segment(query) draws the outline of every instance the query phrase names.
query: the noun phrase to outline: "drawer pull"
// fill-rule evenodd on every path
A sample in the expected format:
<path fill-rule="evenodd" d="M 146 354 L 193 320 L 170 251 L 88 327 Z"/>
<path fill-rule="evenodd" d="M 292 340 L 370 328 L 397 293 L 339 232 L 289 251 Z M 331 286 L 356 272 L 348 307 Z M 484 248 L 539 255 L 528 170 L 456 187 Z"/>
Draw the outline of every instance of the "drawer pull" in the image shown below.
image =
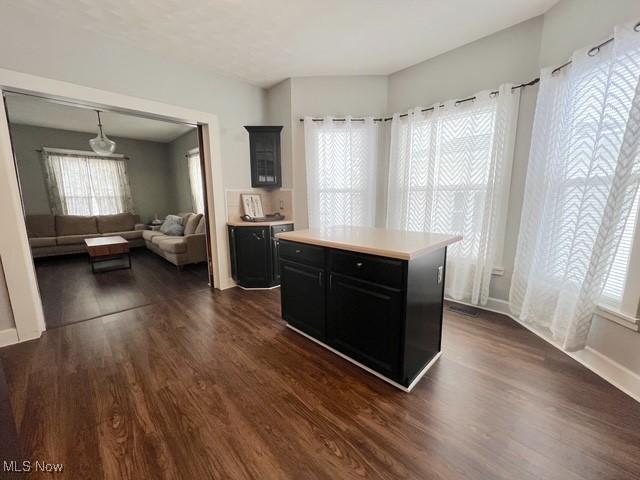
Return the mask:
<path fill-rule="evenodd" d="M 363 262 L 358 262 L 355 264 L 357 268 L 362 268 L 363 264 Z"/>
<path fill-rule="evenodd" d="M 298 254 L 302 252 L 301 251 L 300 249 L 296 249 L 295 252 L 296 253 Z"/>

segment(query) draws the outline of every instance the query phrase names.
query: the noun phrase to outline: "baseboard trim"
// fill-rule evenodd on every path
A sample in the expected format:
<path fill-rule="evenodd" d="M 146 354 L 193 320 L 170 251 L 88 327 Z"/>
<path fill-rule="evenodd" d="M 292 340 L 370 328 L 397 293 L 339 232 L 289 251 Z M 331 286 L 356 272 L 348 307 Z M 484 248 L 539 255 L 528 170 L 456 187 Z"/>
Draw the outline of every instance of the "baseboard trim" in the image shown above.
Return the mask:
<path fill-rule="evenodd" d="M 640 376 L 619 363 L 588 346 L 577 352 L 568 352 L 562 349 L 558 343 L 544 333 L 521 321 L 511 314 L 508 302 L 504 300 L 489 297 L 486 305 L 476 305 L 448 298 L 445 300 L 504 315 L 508 317 L 561 351 L 635 400 L 640 402 Z"/>
<path fill-rule="evenodd" d="M 435 363 L 440 358 L 442 351 L 438 352 L 424 367 L 411 383 L 408 387 L 400 384 L 390 379 L 366 366 L 344 354 L 336 350 L 317 339 L 303 332 L 287 323 L 286 327 L 299 334 L 307 338 L 335 354 L 386 382 L 395 387 L 407 393 L 409 393 L 426 373 Z"/>
<path fill-rule="evenodd" d="M 14 344 L 19 342 L 17 331 L 15 328 L 10 328 L 8 329 L 0 330 L 0 348 L 6 346 Z"/>

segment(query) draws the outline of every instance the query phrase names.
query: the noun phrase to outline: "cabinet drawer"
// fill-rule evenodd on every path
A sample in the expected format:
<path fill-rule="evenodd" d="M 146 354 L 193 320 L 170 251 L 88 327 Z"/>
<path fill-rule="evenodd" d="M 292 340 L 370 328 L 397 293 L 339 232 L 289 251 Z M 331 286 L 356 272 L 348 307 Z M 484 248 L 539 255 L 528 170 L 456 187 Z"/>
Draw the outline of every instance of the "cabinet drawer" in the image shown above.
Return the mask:
<path fill-rule="evenodd" d="M 396 288 L 402 288 L 403 284 L 403 261 L 399 260 L 375 256 L 354 253 L 338 250 L 330 250 L 330 270 L 333 272 L 364 280 L 371 282 Z"/>
<path fill-rule="evenodd" d="M 274 236 L 278 233 L 290 231 L 293 231 L 294 224 L 285 224 L 283 225 L 276 225 L 271 227 L 272 232 L 272 236 Z"/>
<path fill-rule="evenodd" d="M 324 267 L 324 249 L 325 248 L 306 244 L 281 240 L 279 243 L 279 253 L 281 258 L 304 264 L 307 264 Z"/>

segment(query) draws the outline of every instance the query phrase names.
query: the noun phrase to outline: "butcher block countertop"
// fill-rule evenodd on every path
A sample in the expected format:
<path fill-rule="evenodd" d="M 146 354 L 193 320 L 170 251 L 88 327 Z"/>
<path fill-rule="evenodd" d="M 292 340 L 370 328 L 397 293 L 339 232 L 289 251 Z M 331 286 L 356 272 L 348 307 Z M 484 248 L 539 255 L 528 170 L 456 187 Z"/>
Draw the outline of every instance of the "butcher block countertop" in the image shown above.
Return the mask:
<path fill-rule="evenodd" d="M 381 228 L 346 226 L 333 226 L 320 228 L 278 233 L 276 237 L 282 240 L 302 243 L 392 258 L 404 260 L 410 260 L 440 249 L 463 239 L 461 236 L 424 232 L 411 232 Z"/>

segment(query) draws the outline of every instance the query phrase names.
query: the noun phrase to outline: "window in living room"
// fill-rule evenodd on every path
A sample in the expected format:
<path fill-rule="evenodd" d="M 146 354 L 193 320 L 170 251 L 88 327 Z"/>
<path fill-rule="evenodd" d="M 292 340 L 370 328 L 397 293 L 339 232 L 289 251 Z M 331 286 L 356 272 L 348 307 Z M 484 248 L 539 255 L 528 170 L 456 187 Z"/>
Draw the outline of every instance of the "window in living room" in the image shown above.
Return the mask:
<path fill-rule="evenodd" d="M 102 215 L 123 213 L 128 212 L 133 214 L 133 205 L 127 169 L 127 158 L 122 155 L 115 155 L 107 157 L 99 156 L 86 152 L 43 148 L 43 157 L 45 180 L 53 212 L 60 215 Z"/>

